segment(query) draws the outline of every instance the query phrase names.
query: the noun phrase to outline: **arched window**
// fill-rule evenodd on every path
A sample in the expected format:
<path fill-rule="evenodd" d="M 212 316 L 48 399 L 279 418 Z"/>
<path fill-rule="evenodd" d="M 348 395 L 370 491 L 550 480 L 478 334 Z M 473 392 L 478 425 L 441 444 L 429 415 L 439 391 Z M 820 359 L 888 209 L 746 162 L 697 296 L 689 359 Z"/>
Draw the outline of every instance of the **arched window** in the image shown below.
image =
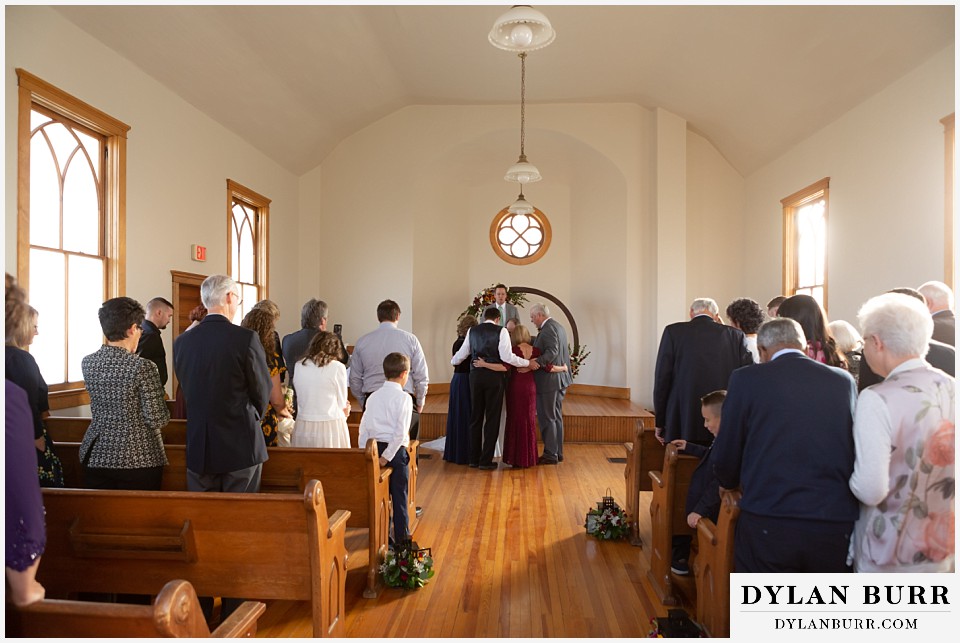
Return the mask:
<path fill-rule="evenodd" d="M 238 284 L 243 301 L 236 319 L 237 322 L 259 301 L 268 297 L 268 259 L 267 255 L 268 231 L 269 199 L 233 181 L 228 180 L 228 273 Z"/>

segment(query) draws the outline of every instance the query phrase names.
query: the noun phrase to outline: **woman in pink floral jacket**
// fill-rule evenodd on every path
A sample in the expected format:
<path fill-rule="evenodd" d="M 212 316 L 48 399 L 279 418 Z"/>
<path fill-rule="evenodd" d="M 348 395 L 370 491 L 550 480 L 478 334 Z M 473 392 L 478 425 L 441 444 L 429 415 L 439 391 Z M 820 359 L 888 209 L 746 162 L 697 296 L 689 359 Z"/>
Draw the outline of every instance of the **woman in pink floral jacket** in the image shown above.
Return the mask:
<path fill-rule="evenodd" d="M 864 340 L 863 354 L 871 369 L 886 379 L 863 390 L 859 398 L 854 424 L 856 459 L 850 487 L 862 504 L 851 548 L 855 572 L 954 572 L 955 460 L 955 379 L 923 361 L 932 332 L 932 319 L 922 302 L 900 293 L 888 293 L 869 300 L 858 314 Z"/>

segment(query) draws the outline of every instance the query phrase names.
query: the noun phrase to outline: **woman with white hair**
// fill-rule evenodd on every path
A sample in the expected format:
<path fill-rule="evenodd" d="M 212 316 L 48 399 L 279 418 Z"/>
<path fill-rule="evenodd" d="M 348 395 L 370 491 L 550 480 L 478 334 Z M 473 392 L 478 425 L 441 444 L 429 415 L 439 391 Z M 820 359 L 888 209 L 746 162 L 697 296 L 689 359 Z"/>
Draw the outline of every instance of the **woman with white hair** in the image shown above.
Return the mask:
<path fill-rule="evenodd" d="M 934 323 L 922 302 L 900 293 L 887 293 L 866 301 L 858 315 L 864 342 L 863 355 L 871 369 L 886 379 L 861 392 L 854 421 L 856 460 L 849 487 L 861 503 L 860 517 L 855 528 L 852 549 L 854 569 L 859 572 L 952 572 L 954 568 L 954 449 L 955 439 L 954 378 L 924 362 Z"/>
<path fill-rule="evenodd" d="M 862 357 L 863 338 L 853 325 L 844 320 L 836 320 L 828 323 L 828 329 L 833 336 L 838 349 L 842 352 L 846 358 L 849 370 L 854 379 L 859 381 L 859 374 Z"/>

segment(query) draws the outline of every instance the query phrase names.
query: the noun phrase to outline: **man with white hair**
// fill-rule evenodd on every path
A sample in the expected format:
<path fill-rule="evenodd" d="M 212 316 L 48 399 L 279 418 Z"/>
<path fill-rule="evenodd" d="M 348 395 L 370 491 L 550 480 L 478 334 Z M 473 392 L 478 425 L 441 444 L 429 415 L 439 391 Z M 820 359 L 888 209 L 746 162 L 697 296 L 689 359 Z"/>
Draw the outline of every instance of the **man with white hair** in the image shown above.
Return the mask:
<path fill-rule="evenodd" d="M 798 572 L 829 573 L 845 571 L 850 538 L 860 508 L 848 485 L 854 466 L 853 414 L 856 401 L 856 383 L 847 371 L 817 362 L 804 353 L 807 342 L 800 324 L 791 318 L 778 318 L 765 323 L 757 333 L 761 364 L 732 372 L 723 409 L 722 428 L 711 448 L 716 477 L 724 488 L 743 487 L 734 545 L 735 569 L 739 572 Z"/>
<path fill-rule="evenodd" d="M 540 356 L 529 363 L 535 370 L 534 375 L 536 390 L 536 412 L 544 447 L 543 452 L 536 463 L 552 465 L 563 461 L 563 424 L 562 405 L 565 394 L 572 381 L 569 347 L 565 330 L 561 324 L 552 318 L 548 307 L 541 303 L 535 303 L 530 310 L 530 320 L 540 330 L 534 341 L 534 347 L 540 350 Z M 548 367 L 553 365 L 560 367 L 565 366 L 565 370 L 551 372 Z"/>
<path fill-rule="evenodd" d="M 656 435 L 662 443 L 680 439 L 705 445 L 710 443 L 714 437 L 704 427 L 701 411 L 701 398 L 714 390 L 726 390 L 729 376 L 735 369 L 754 363 L 752 355 L 746 347 L 743 332 L 722 323 L 719 316 L 719 309 L 714 299 L 698 298 L 692 302 L 689 312 L 690 321 L 669 324 L 663 331 L 656 363 L 654 393 Z"/>
<path fill-rule="evenodd" d="M 267 452 L 260 422 L 269 401 L 272 384 L 263 347 L 256 333 L 231 323 L 242 301 L 237 283 L 227 275 L 211 275 L 201 285 L 201 300 L 209 312 L 196 328 L 179 336 L 174 345 L 174 367 L 188 405 L 186 450 L 187 486 L 189 491 L 259 492 L 262 463 L 267 460 Z"/>
<path fill-rule="evenodd" d="M 937 341 L 954 346 L 956 345 L 954 304 L 954 293 L 945 283 L 938 281 L 928 281 L 918 288 L 919 292 L 924 296 L 926 303 L 934 322 L 934 326 L 932 338 Z"/>

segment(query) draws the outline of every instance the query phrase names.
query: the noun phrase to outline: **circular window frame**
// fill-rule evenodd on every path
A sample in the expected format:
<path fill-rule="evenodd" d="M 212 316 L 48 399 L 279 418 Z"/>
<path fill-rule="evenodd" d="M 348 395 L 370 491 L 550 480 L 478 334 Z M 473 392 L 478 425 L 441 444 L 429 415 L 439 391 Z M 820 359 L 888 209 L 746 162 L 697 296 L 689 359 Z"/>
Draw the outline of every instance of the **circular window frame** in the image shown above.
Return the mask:
<path fill-rule="evenodd" d="M 552 228 L 545 214 L 534 206 L 534 213 L 527 215 L 532 217 L 540 224 L 543 234 L 543 240 L 536 252 L 525 257 L 516 257 L 505 252 L 499 243 L 498 236 L 501 225 L 507 217 L 512 216 L 508 208 L 503 208 L 493 219 L 490 229 L 490 242 L 496 254 L 505 262 L 515 265 L 526 265 L 536 262 L 544 256 L 549 248 L 552 240 Z"/>

